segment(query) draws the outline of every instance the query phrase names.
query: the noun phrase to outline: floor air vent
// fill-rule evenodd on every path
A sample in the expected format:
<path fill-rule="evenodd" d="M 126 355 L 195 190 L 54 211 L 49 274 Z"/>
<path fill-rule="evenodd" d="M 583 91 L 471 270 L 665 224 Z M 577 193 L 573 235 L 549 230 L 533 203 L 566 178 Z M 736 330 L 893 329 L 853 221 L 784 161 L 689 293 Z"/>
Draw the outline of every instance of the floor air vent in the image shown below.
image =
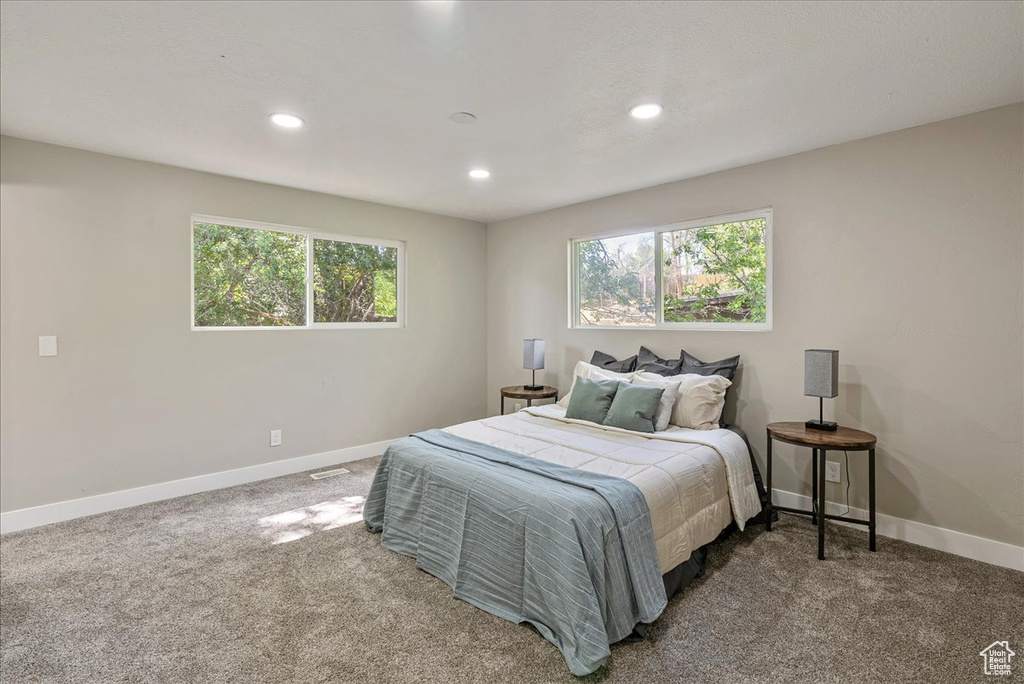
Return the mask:
<path fill-rule="evenodd" d="M 347 469 L 343 468 L 338 468 L 336 469 L 330 470 L 313 473 L 310 476 L 312 479 L 317 480 L 335 476 L 351 472 Z"/>

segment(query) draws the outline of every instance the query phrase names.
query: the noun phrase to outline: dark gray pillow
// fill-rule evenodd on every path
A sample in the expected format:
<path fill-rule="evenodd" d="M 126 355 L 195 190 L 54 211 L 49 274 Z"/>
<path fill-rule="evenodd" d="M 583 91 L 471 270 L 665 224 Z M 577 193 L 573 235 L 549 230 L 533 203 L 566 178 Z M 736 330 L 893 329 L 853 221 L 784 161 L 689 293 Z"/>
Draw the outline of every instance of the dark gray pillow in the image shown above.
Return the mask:
<path fill-rule="evenodd" d="M 641 346 L 637 358 L 635 370 L 640 371 L 653 373 L 664 376 L 671 376 L 681 374 L 681 369 L 682 359 L 678 359 L 670 360 L 661 358 L 645 347 Z"/>
<path fill-rule="evenodd" d="M 711 362 L 704 362 L 689 354 L 682 349 L 680 352 L 681 369 L 681 373 L 704 375 L 702 376 L 718 375 L 733 381 L 740 359 L 739 355 Z"/>
<path fill-rule="evenodd" d="M 611 406 L 620 384 L 617 380 L 612 379 L 604 380 L 593 380 L 581 377 L 577 377 L 571 392 L 569 404 L 566 413 L 567 418 L 584 420 L 602 424 Z"/>
<path fill-rule="evenodd" d="M 602 424 L 639 432 L 650 433 L 655 432 L 655 422 L 661 399 L 665 390 L 662 388 L 638 386 L 626 383 L 621 383 Z"/>
<path fill-rule="evenodd" d="M 595 351 L 590 362 L 591 364 L 612 372 L 625 373 L 629 373 L 635 371 L 637 360 L 637 356 L 633 356 L 620 361 L 609 355 L 599 351 Z"/>

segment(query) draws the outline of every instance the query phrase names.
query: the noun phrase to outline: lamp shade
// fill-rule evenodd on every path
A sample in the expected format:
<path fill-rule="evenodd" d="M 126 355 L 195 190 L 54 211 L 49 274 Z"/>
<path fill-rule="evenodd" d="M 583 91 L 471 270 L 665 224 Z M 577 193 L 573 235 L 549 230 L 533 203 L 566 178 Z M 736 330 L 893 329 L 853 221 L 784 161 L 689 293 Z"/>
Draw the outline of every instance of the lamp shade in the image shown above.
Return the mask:
<path fill-rule="evenodd" d="M 805 381 L 804 392 L 805 396 L 811 396 L 827 398 L 835 398 L 838 394 L 838 384 L 839 350 L 807 349 L 805 353 Z"/>
<path fill-rule="evenodd" d="M 523 356 L 524 369 L 536 370 L 544 368 L 545 352 L 545 343 L 543 339 L 529 338 L 531 339 L 524 339 Z"/>

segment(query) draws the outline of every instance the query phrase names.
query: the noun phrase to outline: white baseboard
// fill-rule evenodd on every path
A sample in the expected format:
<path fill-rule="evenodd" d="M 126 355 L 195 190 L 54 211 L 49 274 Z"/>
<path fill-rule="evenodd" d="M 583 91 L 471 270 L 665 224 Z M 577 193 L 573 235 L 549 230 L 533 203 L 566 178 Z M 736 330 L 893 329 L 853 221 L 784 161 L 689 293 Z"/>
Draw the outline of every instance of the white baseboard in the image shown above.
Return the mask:
<path fill-rule="evenodd" d="M 71 500 L 0 513 L 0 533 L 12 532 L 62 521 L 226 487 L 258 481 L 379 455 L 397 440 L 393 439 L 235 469 Z"/>
<path fill-rule="evenodd" d="M 997 541 L 901 518 L 876 513 L 876 534 L 1016 570 L 1024 572 L 1024 548 Z M 811 497 L 783 490 L 773 490 L 773 504 L 807 510 L 811 509 Z M 826 513 L 841 515 L 846 509 L 845 505 L 826 500 Z M 849 516 L 867 519 L 869 511 L 850 507 Z M 864 526 L 836 521 L 830 521 L 864 530 Z"/>

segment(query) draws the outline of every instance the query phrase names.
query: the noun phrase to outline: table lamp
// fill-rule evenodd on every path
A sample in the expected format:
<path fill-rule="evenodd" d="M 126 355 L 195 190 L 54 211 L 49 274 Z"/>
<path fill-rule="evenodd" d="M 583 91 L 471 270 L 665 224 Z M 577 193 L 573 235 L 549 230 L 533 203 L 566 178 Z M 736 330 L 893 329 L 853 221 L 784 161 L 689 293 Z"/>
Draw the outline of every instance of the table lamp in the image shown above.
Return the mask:
<path fill-rule="evenodd" d="M 530 385 L 524 386 L 524 389 L 533 391 L 542 389 L 544 387 L 536 384 L 535 371 L 538 369 L 544 369 L 544 365 L 545 343 L 543 339 L 529 338 L 531 339 L 524 339 L 524 346 L 523 350 L 524 368 L 532 371 L 532 381 Z"/>
<path fill-rule="evenodd" d="M 838 350 L 808 349 L 805 353 L 805 381 L 804 392 L 805 396 L 814 396 L 819 397 L 819 419 L 806 421 L 805 426 L 810 429 L 832 431 L 837 430 L 837 423 L 823 421 L 823 398 L 835 398 L 838 393 Z"/>

